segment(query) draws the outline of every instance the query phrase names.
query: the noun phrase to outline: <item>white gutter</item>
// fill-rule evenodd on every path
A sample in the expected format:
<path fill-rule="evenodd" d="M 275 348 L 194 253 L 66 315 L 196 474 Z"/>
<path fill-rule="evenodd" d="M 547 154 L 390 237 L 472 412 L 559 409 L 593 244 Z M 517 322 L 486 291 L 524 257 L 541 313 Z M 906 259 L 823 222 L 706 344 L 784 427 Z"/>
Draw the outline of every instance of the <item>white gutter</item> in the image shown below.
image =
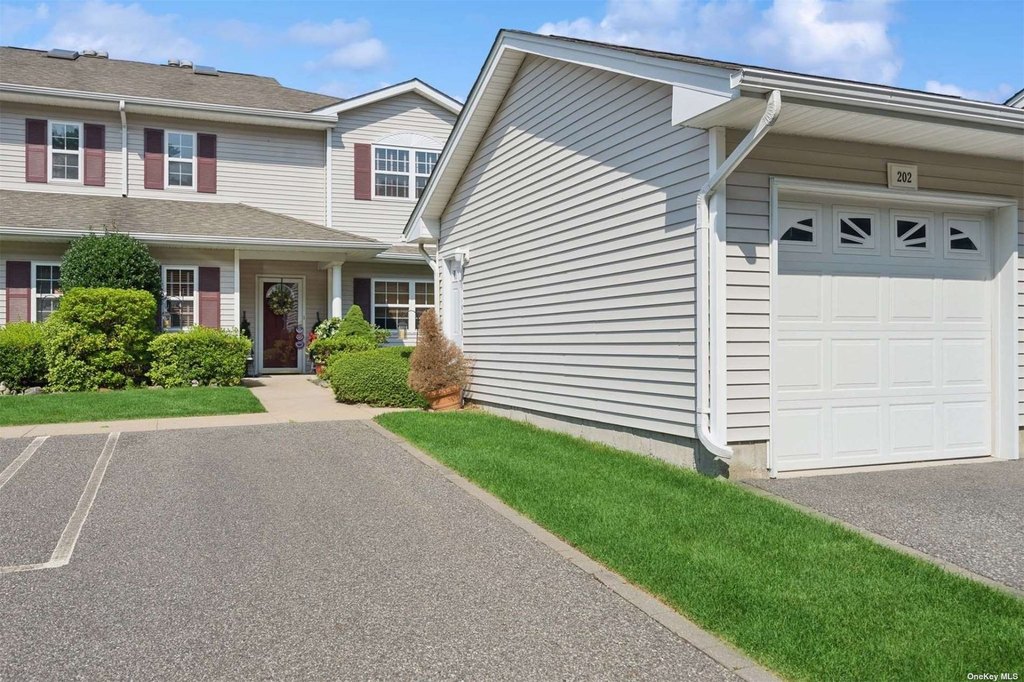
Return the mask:
<path fill-rule="evenodd" d="M 370 244 L 361 241 L 357 242 L 328 240 L 308 240 L 277 238 L 235 237 L 212 235 L 189 235 L 130 232 L 126 232 L 140 241 L 158 243 L 209 244 L 237 246 L 315 248 L 333 248 L 349 250 L 368 250 L 380 253 L 390 248 L 385 244 L 381 243 Z M 45 238 L 73 238 L 97 233 L 93 230 L 71 230 L 52 228 L 29 228 L 0 226 L 0 235 Z"/>
<path fill-rule="evenodd" d="M 435 274 L 438 272 L 437 262 L 429 253 L 426 249 L 424 243 L 417 243 L 418 249 L 421 256 L 426 262 L 431 269 Z"/>
<path fill-rule="evenodd" d="M 710 198 L 768 132 L 778 119 L 782 107 L 780 91 L 776 90 L 770 93 L 763 116 L 732 153 L 711 175 L 699 192 L 697 198 L 697 221 L 695 231 L 696 264 L 695 273 L 695 373 L 696 433 L 701 444 L 716 457 L 727 459 L 732 457 L 733 452 L 727 444 L 718 442 L 711 433 L 710 423 L 711 407 L 711 381 L 705 379 L 708 363 L 711 330 L 709 313 L 711 294 L 709 285 L 710 275 L 710 253 L 709 240 L 710 218 Z"/>
<path fill-rule="evenodd" d="M 118 106 L 120 115 L 121 125 L 121 143 L 122 165 L 122 196 L 127 198 L 129 190 L 129 171 L 128 164 L 129 160 L 128 153 L 128 135 L 126 117 L 126 104 L 124 100 L 120 100 Z"/>
<path fill-rule="evenodd" d="M 0 83 L 0 93 L 16 96 L 3 98 L 13 101 L 31 101 L 36 98 L 57 98 L 63 100 L 75 100 L 92 104 L 109 104 L 116 108 L 122 102 L 134 108 L 168 110 L 179 114 L 187 112 L 198 118 L 217 118 L 213 114 L 258 120 L 272 120 L 274 124 L 321 128 L 337 125 L 337 115 L 306 112 L 297 112 L 232 105 L 172 100 L 160 98 L 99 93 L 19 84 Z M 89 108 L 105 108 L 93 106 Z"/>

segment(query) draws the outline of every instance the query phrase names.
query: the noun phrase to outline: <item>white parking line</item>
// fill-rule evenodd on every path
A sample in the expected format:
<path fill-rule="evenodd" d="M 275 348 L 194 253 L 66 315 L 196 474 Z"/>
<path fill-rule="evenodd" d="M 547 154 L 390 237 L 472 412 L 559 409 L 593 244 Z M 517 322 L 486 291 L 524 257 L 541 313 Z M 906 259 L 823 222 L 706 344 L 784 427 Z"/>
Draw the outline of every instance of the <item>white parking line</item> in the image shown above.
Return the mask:
<path fill-rule="evenodd" d="M 0 475 L 0 488 L 2 488 L 33 455 L 47 438 L 47 436 L 41 436 L 35 438 L 10 465 L 8 465 Z"/>
<path fill-rule="evenodd" d="M 77 505 L 59 540 L 48 562 L 0 567 L 0 574 L 39 570 L 64 566 L 69 563 L 79 536 L 93 504 L 120 436 L 120 432 L 111 432 L 92 471 Z M 45 437 L 35 439 L 41 444 Z"/>

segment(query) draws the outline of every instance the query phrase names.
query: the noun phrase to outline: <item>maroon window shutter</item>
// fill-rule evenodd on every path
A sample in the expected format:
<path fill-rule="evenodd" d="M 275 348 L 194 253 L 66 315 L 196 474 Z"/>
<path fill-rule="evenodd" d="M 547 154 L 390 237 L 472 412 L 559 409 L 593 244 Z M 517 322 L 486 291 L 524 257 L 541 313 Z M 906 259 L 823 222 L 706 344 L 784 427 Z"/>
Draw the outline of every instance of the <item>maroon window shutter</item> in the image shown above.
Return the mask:
<path fill-rule="evenodd" d="M 198 314 L 198 324 L 205 327 L 220 328 L 220 267 L 199 267 Z"/>
<path fill-rule="evenodd" d="M 31 263 L 27 261 L 6 261 L 6 297 L 7 323 L 25 321 L 29 321 L 31 317 Z"/>
<path fill-rule="evenodd" d="M 357 200 L 372 200 L 372 163 L 371 144 L 356 143 L 354 146 L 354 198 Z"/>
<path fill-rule="evenodd" d="M 359 306 L 364 317 L 368 321 L 372 319 L 371 302 L 371 280 L 368 278 L 353 278 L 353 301 L 354 305 Z"/>
<path fill-rule="evenodd" d="M 98 124 L 84 124 L 84 184 L 88 186 L 105 186 L 105 126 Z"/>
<path fill-rule="evenodd" d="M 197 191 L 203 193 L 217 193 L 217 135 L 198 133 L 197 138 Z"/>
<path fill-rule="evenodd" d="M 144 131 L 144 188 L 164 190 L 164 130 L 147 128 Z"/>
<path fill-rule="evenodd" d="M 47 183 L 47 120 L 25 119 L 25 182 Z"/>

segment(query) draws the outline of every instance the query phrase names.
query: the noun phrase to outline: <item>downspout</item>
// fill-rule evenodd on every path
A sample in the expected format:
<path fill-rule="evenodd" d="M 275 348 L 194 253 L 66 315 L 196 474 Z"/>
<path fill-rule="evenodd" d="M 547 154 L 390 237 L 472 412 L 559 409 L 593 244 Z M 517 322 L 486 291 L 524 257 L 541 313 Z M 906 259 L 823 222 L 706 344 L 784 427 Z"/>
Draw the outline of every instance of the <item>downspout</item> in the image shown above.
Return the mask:
<path fill-rule="evenodd" d="M 725 459 L 732 458 L 733 451 L 727 444 L 716 441 L 710 429 L 711 403 L 711 377 L 706 378 L 711 333 L 709 310 L 711 295 L 709 284 L 710 274 L 710 199 L 736 168 L 763 138 L 778 119 L 782 105 L 780 91 L 774 90 L 768 96 L 764 114 L 758 123 L 708 179 L 697 195 L 697 219 L 695 233 L 696 265 L 695 280 L 695 400 L 697 409 L 696 432 L 700 443 L 714 456 Z"/>
<path fill-rule="evenodd" d="M 438 270 L 437 264 L 436 260 L 432 257 L 426 249 L 424 243 L 418 243 L 418 249 L 420 254 L 424 260 L 434 273 L 436 274 Z"/>
<path fill-rule="evenodd" d="M 122 98 L 118 105 L 121 123 L 121 143 L 122 165 L 122 196 L 127 198 L 129 189 L 128 166 L 128 134 L 126 118 L 126 102 Z"/>

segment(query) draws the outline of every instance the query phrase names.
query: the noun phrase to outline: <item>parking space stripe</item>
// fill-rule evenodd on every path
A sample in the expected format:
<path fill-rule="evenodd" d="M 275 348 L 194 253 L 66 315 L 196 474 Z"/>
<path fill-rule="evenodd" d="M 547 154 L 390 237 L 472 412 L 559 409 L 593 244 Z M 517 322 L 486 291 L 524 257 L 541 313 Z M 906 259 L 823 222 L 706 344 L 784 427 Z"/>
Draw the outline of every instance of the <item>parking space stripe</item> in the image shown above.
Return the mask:
<path fill-rule="evenodd" d="M 47 436 L 41 436 L 35 438 L 10 465 L 8 465 L 0 475 L 0 488 L 2 488 L 33 455 L 47 438 Z"/>
<path fill-rule="evenodd" d="M 51 556 L 49 563 L 55 566 L 63 566 L 69 562 L 80 533 L 84 525 L 120 436 L 120 432 L 113 432 L 109 436 L 99 458 L 96 463 L 80 499 Z"/>
<path fill-rule="evenodd" d="M 69 563 L 77 541 L 93 504 L 120 436 L 120 432 L 111 432 L 99 457 L 93 468 L 84 490 L 49 560 L 41 563 L 6 566 L 0 566 L 0 574 L 15 573 L 61 567 Z M 1 487 L 17 470 L 16 464 L 20 467 L 47 437 L 36 438 L 19 458 L 22 462 L 14 462 L 0 476 L 7 476 L 0 484 Z M 7 471 L 14 467 L 9 476 Z"/>

